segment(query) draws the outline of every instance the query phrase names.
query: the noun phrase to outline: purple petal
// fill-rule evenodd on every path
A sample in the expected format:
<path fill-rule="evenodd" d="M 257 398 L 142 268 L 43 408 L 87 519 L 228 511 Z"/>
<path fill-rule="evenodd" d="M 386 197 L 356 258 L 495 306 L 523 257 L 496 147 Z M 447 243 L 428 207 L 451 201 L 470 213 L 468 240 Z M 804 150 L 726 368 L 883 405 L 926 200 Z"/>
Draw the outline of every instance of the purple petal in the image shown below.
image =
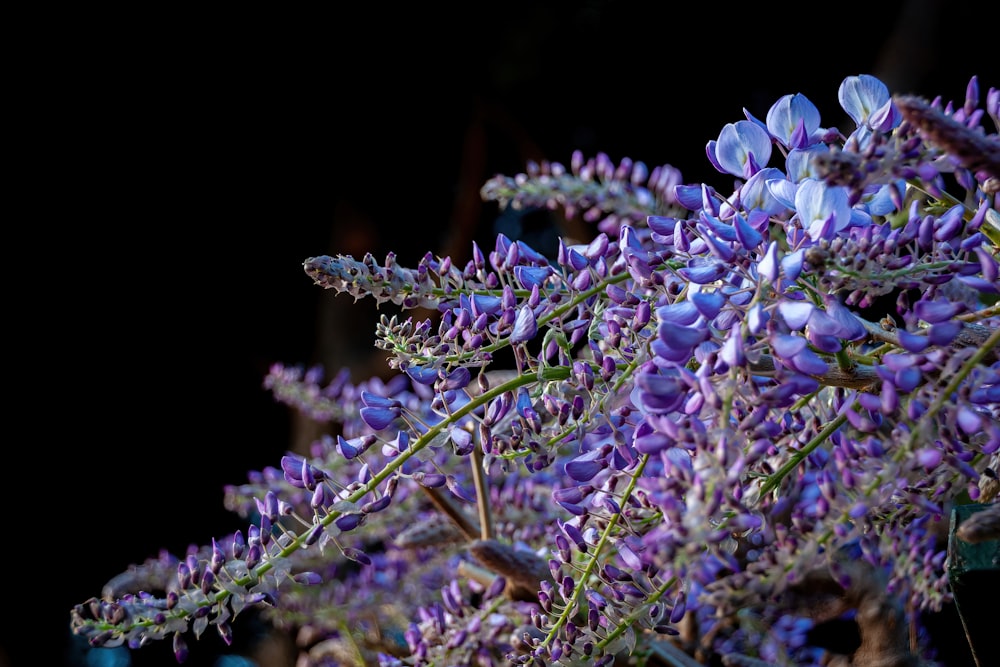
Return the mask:
<path fill-rule="evenodd" d="M 353 445 L 339 434 L 337 436 L 337 447 L 339 451 L 344 458 L 349 460 L 355 458 L 361 450 Z"/>
<path fill-rule="evenodd" d="M 442 381 L 438 387 L 439 391 L 451 391 L 464 388 L 471 382 L 471 373 L 469 369 L 463 366 L 455 369 Z"/>
<path fill-rule="evenodd" d="M 828 369 L 827 365 L 816 353 L 806 348 L 797 354 L 789 358 L 785 358 L 785 361 L 796 370 L 807 375 L 819 375 L 825 373 Z"/>
<path fill-rule="evenodd" d="M 742 215 L 737 214 L 735 217 L 735 230 L 737 238 L 743 247 L 749 249 L 756 248 L 763 240 L 763 235 L 755 229 L 746 221 Z"/>
<path fill-rule="evenodd" d="M 818 329 L 812 326 L 812 320 L 815 318 L 811 318 L 809 328 L 806 332 L 806 337 L 813 346 L 819 350 L 830 354 L 834 354 L 838 352 L 843 348 L 843 344 L 840 338 L 836 336 L 820 334 Z M 814 312 L 822 312 L 818 310 Z"/>
<path fill-rule="evenodd" d="M 690 294 L 689 298 L 698 310 L 705 318 L 710 320 L 715 318 L 725 304 L 726 300 L 725 296 L 719 291 L 703 291 L 699 290 Z"/>
<path fill-rule="evenodd" d="M 842 339 L 852 341 L 862 340 L 867 337 L 867 333 L 863 325 L 849 308 L 836 299 L 830 299 L 826 304 L 827 313 L 841 326 L 840 330 L 834 334 Z"/>
<path fill-rule="evenodd" d="M 413 479 L 424 487 L 433 488 L 438 488 L 445 485 L 446 481 L 446 475 L 439 473 L 427 473 L 422 471 L 418 471 L 412 474 Z"/>
<path fill-rule="evenodd" d="M 514 277 L 521 286 L 525 289 L 530 289 L 533 287 L 540 287 L 548 278 L 552 273 L 552 267 L 546 266 L 514 266 Z"/>
<path fill-rule="evenodd" d="M 636 376 L 636 384 L 643 392 L 657 396 L 671 399 L 675 399 L 686 393 L 686 384 L 677 375 L 664 375 L 657 373 L 640 372 Z"/>
<path fill-rule="evenodd" d="M 491 401 L 487 409 L 487 413 L 483 423 L 489 427 L 497 423 L 507 415 L 513 405 L 514 399 L 514 393 L 507 391 Z"/>
<path fill-rule="evenodd" d="M 929 324 L 934 324 L 948 320 L 965 311 L 967 308 L 964 303 L 956 301 L 930 301 L 920 300 L 914 306 L 914 312 L 919 319 L 923 320 Z"/>
<path fill-rule="evenodd" d="M 963 322 L 952 320 L 933 324 L 929 329 L 928 336 L 931 342 L 940 346 L 949 345 L 960 332 L 963 326 Z"/>
<path fill-rule="evenodd" d="M 894 383 L 899 390 L 904 393 L 909 393 L 922 383 L 922 372 L 917 368 L 911 367 L 909 368 L 901 369 L 896 372 L 894 378 Z"/>
<path fill-rule="evenodd" d="M 376 431 L 384 429 L 390 425 L 401 413 L 400 408 L 364 407 L 360 409 L 360 415 L 363 421 L 371 428 Z"/>
<path fill-rule="evenodd" d="M 956 417 L 956 421 L 958 425 L 966 434 L 971 435 L 978 433 L 981 429 L 982 423 L 982 419 L 980 415 L 963 405 L 959 407 Z"/>
<path fill-rule="evenodd" d="M 657 331 L 658 337 L 662 342 L 675 349 L 680 350 L 684 349 L 689 350 L 709 337 L 709 332 L 707 327 L 692 327 L 677 325 L 667 321 L 662 321 L 658 324 Z"/>
<path fill-rule="evenodd" d="M 345 548 L 341 550 L 345 557 L 351 560 L 359 563 L 363 565 L 371 565 L 372 563 L 371 558 L 361 550 L 356 548 Z"/>
<path fill-rule="evenodd" d="M 456 454 L 461 456 L 470 453 L 474 445 L 471 433 L 461 428 L 454 428 L 449 431 L 449 435 L 454 447 Z"/>
<path fill-rule="evenodd" d="M 469 492 L 460 485 L 454 475 L 447 475 L 446 480 L 446 486 L 453 495 L 466 502 L 471 503 L 476 502 L 474 497 L 468 493 Z"/>
<path fill-rule="evenodd" d="M 739 367 L 744 365 L 746 361 L 743 345 L 743 340 L 739 327 L 735 327 L 730 330 L 730 333 L 719 351 L 719 357 L 731 367 Z"/>
<path fill-rule="evenodd" d="M 361 508 L 362 514 L 369 514 L 378 512 L 384 510 L 390 505 L 392 498 L 390 495 L 384 495 L 377 500 L 366 503 Z"/>
<path fill-rule="evenodd" d="M 603 463 L 591 460 L 573 460 L 565 464 L 565 470 L 568 476 L 576 481 L 583 482 L 589 481 L 601 471 L 605 467 Z"/>
<path fill-rule="evenodd" d="M 819 128 L 820 120 L 820 113 L 813 103 L 805 96 L 800 93 L 783 95 L 770 108 L 766 117 L 767 130 L 787 148 L 798 147 L 807 140 L 812 132 Z M 793 142 L 793 136 L 798 140 Z"/>
<path fill-rule="evenodd" d="M 664 450 L 675 446 L 676 440 L 665 434 L 658 431 L 653 431 L 644 435 L 635 438 L 634 442 L 635 450 L 642 454 L 654 454 Z"/>
<path fill-rule="evenodd" d="M 474 316 L 478 317 L 481 313 L 485 313 L 489 315 L 498 315 L 502 308 L 502 301 L 499 297 L 483 295 L 472 295 L 471 302 L 468 307 Z"/>
<path fill-rule="evenodd" d="M 692 348 L 675 347 L 666 343 L 658 338 L 654 338 L 650 344 L 651 349 L 656 356 L 668 361 L 680 364 L 686 363 L 690 359 L 692 352 Z"/>
<path fill-rule="evenodd" d="M 897 331 L 901 346 L 909 352 L 917 353 L 921 352 L 930 345 L 930 340 L 927 336 L 915 334 L 904 330 Z"/>
<path fill-rule="evenodd" d="M 784 334 L 775 334 L 770 337 L 771 345 L 776 355 L 784 359 L 789 358 L 803 351 L 807 345 L 806 339 L 800 336 L 796 336 Z"/>
<path fill-rule="evenodd" d="M 715 159 L 724 172 L 737 177 L 748 178 L 768 162 L 772 151 L 771 139 L 767 132 L 758 125 L 750 121 L 738 121 L 724 126 L 714 147 Z"/>
<path fill-rule="evenodd" d="M 886 85 L 877 78 L 870 75 L 862 74 L 858 76 L 850 76 L 844 79 L 838 91 L 838 99 L 842 107 L 859 127 L 869 126 L 869 120 L 872 114 L 883 107 L 891 99 Z"/>
<path fill-rule="evenodd" d="M 792 281 L 796 280 L 799 276 L 802 270 L 805 250 L 800 248 L 794 252 L 784 255 L 780 262 L 782 270 L 787 280 Z"/>
<path fill-rule="evenodd" d="M 570 503 L 566 501 L 557 501 L 558 504 L 572 514 L 576 516 L 584 516 L 587 512 L 586 508 L 576 504 Z"/>
<path fill-rule="evenodd" d="M 725 273 L 727 269 L 725 264 L 710 260 L 704 260 L 692 259 L 688 266 L 680 268 L 678 271 L 683 277 L 697 284 L 708 284 L 720 279 Z"/>
<path fill-rule="evenodd" d="M 353 513 L 339 516 L 334 522 L 342 532 L 346 532 L 356 528 L 364 523 L 366 517 L 362 514 Z"/>
<path fill-rule="evenodd" d="M 585 496 L 593 490 L 593 486 L 577 486 L 557 488 L 552 491 L 552 498 L 558 502 L 568 502 L 578 504 L 582 502 Z"/>
<path fill-rule="evenodd" d="M 405 370 L 406 374 L 417 383 L 425 385 L 432 385 L 438 378 L 438 374 L 436 369 L 424 366 L 408 366 Z"/>
<path fill-rule="evenodd" d="M 607 467 L 607 463 L 603 458 L 605 455 L 603 450 L 599 449 L 584 452 L 565 464 L 565 470 L 570 477 L 575 480 L 581 482 L 586 482 L 590 480 L 600 471 Z"/>
<path fill-rule="evenodd" d="M 760 303 L 755 303 L 749 310 L 747 316 L 747 322 L 750 332 L 756 335 L 760 333 L 770 318 L 770 314 L 766 311 Z"/>
<path fill-rule="evenodd" d="M 809 301 L 800 301 L 782 300 L 778 305 L 777 309 L 790 329 L 795 330 L 801 330 L 807 323 L 813 311 L 814 307 Z"/>
<path fill-rule="evenodd" d="M 387 398 L 366 390 L 362 390 L 361 395 L 361 399 L 365 406 L 380 408 L 398 408 L 402 405 L 399 400 Z"/>
<path fill-rule="evenodd" d="M 587 551 L 587 544 L 579 528 L 571 523 L 557 521 L 557 524 L 562 531 L 577 547 L 581 552 L 586 553 Z"/>
<path fill-rule="evenodd" d="M 510 338 L 510 342 L 515 343 L 525 342 L 534 338 L 538 331 L 537 322 L 533 310 L 527 305 L 523 305 L 518 312 Z"/>
<path fill-rule="evenodd" d="M 757 274 L 766 279 L 769 283 L 773 283 L 777 282 L 779 269 L 779 264 L 777 254 L 777 242 L 771 240 L 763 257 L 757 266 Z"/>
<path fill-rule="evenodd" d="M 680 325 L 689 325 L 693 324 L 697 321 L 700 314 L 695 304 L 689 301 L 683 301 L 672 304 L 658 307 L 655 312 L 658 320 L 665 321 Z"/>
<path fill-rule="evenodd" d="M 926 447 L 915 452 L 917 461 L 919 464 L 929 471 L 937 467 L 943 459 L 943 455 L 940 449 L 930 447 Z"/>
<path fill-rule="evenodd" d="M 658 216 L 646 216 L 647 225 L 652 231 L 664 236 L 671 236 L 674 232 L 675 226 L 677 219 L 672 217 Z M 689 187 L 697 187 L 695 186 L 686 186 Z"/>

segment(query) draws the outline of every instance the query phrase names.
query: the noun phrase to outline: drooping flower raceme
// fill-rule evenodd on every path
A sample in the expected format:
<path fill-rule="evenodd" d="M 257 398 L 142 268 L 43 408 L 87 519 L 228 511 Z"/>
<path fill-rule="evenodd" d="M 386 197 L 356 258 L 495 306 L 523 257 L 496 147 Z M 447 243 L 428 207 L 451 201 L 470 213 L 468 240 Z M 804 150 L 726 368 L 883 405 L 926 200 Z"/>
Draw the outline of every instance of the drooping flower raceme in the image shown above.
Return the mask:
<path fill-rule="evenodd" d="M 689 651 L 704 660 L 758 658 L 777 664 L 817 664 L 827 658 L 807 640 L 823 592 L 842 590 L 841 609 L 905 609 L 914 624 L 950 600 L 941 532 L 952 505 L 968 499 L 995 503 L 1000 429 L 998 92 L 990 88 L 984 115 L 975 78 L 958 108 L 890 94 L 874 76 L 845 78 L 838 99 L 857 127 L 848 137 L 824 128 L 816 106 L 801 94 L 784 95 L 765 115 L 729 123 L 705 149 L 713 166 L 738 181 L 732 193 L 682 181 L 676 169 L 574 154 L 570 164 L 532 163 L 525 174 L 488 181 L 481 194 L 506 206 L 560 208 L 595 225 L 591 240 L 561 243 L 552 257 L 500 234 L 491 249 L 474 244 L 465 263 L 427 253 L 413 268 L 371 257 L 323 256 L 306 259 L 305 272 L 321 287 L 398 307 L 377 324 L 376 346 L 387 353 L 394 378 L 353 383 L 341 372 L 323 387 L 321 370 L 275 366 L 264 382 L 275 397 L 337 430 L 315 442 L 309 456 L 293 455 L 227 489 L 227 506 L 251 522 L 247 529 L 189 553 L 148 562 L 72 612 L 72 628 L 96 647 L 172 638 L 179 660 L 188 654 L 184 633 L 214 628 L 229 642 L 234 616 L 265 604 L 274 625 L 310 636 L 300 664 L 329 664 L 331 647 L 381 665 L 482 664 L 608 664 L 620 655 Z M 911 643 L 886 641 L 879 650 L 910 656 Z"/>

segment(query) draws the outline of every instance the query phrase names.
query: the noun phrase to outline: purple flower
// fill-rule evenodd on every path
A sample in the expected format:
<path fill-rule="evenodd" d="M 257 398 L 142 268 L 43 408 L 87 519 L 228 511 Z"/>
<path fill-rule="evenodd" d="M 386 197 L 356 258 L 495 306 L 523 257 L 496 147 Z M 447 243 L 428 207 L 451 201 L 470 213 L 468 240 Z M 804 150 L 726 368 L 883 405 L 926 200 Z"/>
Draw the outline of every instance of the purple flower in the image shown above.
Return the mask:
<path fill-rule="evenodd" d="M 679 204 L 688 210 L 695 211 L 705 210 L 716 216 L 719 212 L 719 206 L 715 199 L 715 190 L 707 185 L 702 184 L 698 185 L 678 185 L 675 189 L 675 194 Z M 726 172 L 715 162 L 713 153 L 715 142 L 710 142 L 708 146 L 709 152 L 709 158 L 719 171 Z"/>
<path fill-rule="evenodd" d="M 708 320 L 714 319 L 722 309 L 726 302 L 726 297 L 721 291 L 715 290 L 707 291 L 698 289 L 692 291 L 689 295 L 690 300 L 698 310 L 700 314 Z"/>
<path fill-rule="evenodd" d="M 771 139 L 767 132 L 754 122 L 743 120 L 723 126 L 717 141 L 710 141 L 705 149 L 710 161 L 720 172 L 747 179 L 767 165 L 771 155 L 772 146 Z"/>
<path fill-rule="evenodd" d="M 539 266 L 535 267 L 521 266 L 516 266 L 513 270 L 515 278 L 523 289 L 530 289 L 535 286 L 540 287 L 553 273 L 552 267 L 546 266 Z"/>
<path fill-rule="evenodd" d="M 767 114 L 766 119 L 767 129 L 772 136 L 787 148 L 804 148 L 819 140 L 825 132 L 820 130 L 820 114 L 816 106 L 801 93 L 791 95 L 785 95 L 772 105 Z"/>
<path fill-rule="evenodd" d="M 408 365 L 405 369 L 406 374 L 415 381 L 424 385 L 432 385 L 438 378 L 438 373 L 436 369 L 428 366 Z"/>
<path fill-rule="evenodd" d="M 926 335 L 912 333 L 901 329 L 898 333 L 899 340 L 903 348 L 910 352 L 917 353 L 921 352 L 929 346 L 931 341 Z"/>
<path fill-rule="evenodd" d="M 370 557 L 360 549 L 354 548 L 345 548 L 341 550 L 345 557 L 351 560 L 359 563 L 363 565 L 371 565 L 372 561 Z"/>
<path fill-rule="evenodd" d="M 438 391 L 446 392 L 464 388 L 471 382 L 471 371 L 466 367 L 460 366 L 447 373 L 439 372 L 439 376 L 443 376 L 437 387 Z"/>
<path fill-rule="evenodd" d="M 828 366 L 818 355 L 807 347 L 807 340 L 803 337 L 776 333 L 769 338 L 775 354 L 792 369 L 807 375 L 818 375 L 824 373 L 828 370 Z"/>
<path fill-rule="evenodd" d="M 653 273 L 649 261 L 649 254 L 638 237 L 634 228 L 629 225 L 622 225 L 620 230 L 619 247 L 622 256 L 625 260 L 629 271 L 635 280 L 641 284 L 647 281 Z"/>
<path fill-rule="evenodd" d="M 302 472 L 304 460 L 300 457 L 295 455 L 284 455 L 281 460 L 281 467 L 284 475 L 284 479 L 290 484 L 299 488 L 306 488 L 302 476 Z"/>
<path fill-rule="evenodd" d="M 361 526 L 365 521 L 368 515 L 357 513 L 352 513 L 348 514 L 345 514 L 337 518 L 334 522 L 342 532 L 347 532 Z"/>
<path fill-rule="evenodd" d="M 756 212 L 762 212 L 768 216 L 780 214 L 788 208 L 771 193 L 772 181 L 783 182 L 788 180 L 782 171 L 773 167 L 766 167 L 751 176 L 742 187 L 739 192 L 740 200 L 744 209 L 752 215 Z M 744 243 L 745 247 L 750 247 L 755 244 Z"/>
<path fill-rule="evenodd" d="M 932 325 L 928 330 L 928 337 L 931 343 L 940 346 L 948 346 L 960 332 L 963 326 L 962 321 L 953 320 L 949 320 Z"/>
<path fill-rule="evenodd" d="M 823 297 L 827 314 L 834 320 L 838 328 L 834 331 L 826 332 L 837 336 L 843 340 L 854 341 L 862 340 L 867 337 L 867 333 L 863 325 L 855 314 L 835 297 Z"/>
<path fill-rule="evenodd" d="M 520 343 L 525 342 L 534 338 L 538 330 L 537 323 L 533 309 L 526 304 L 521 306 L 517 313 L 510 339 L 510 343 Z"/>
<path fill-rule="evenodd" d="M 360 414 L 365 423 L 374 430 L 378 431 L 386 428 L 401 415 L 401 405 L 400 401 L 383 397 L 363 389 L 360 396 L 365 406 L 360 409 Z"/>
<path fill-rule="evenodd" d="M 851 210 L 847 190 L 842 187 L 829 185 L 825 182 L 813 179 L 806 179 L 799 184 L 795 193 L 795 206 L 801 225 L 813 241 L 824 239 L 830 240 L 839 232 L 846 228 L 851 223 Z"/>
<path fill-rule="evenodd" d="M 921 299 L 914 304 L 914 314 L 920 319 L 930 324 L 934 324 L 948 320 L 965 311 L 967 307 L 963 302 L 955 301 L 936 300 L 932 301 Z"/>
<path fill-rule="evenodd" d="M 801 330 L 809 321 L 815 307 L 809 301 L 795 301 L 784 299 L 778 303 L 777 309 L 788 327 L 794 331 Z"/>
<path fill-rule="evenodd" d="M 454 475 L 446 475 L 445 484 L 449 491 L 456 497 L 468 503 L 475 503 L 475 497 L 471 494 L 462 486 Z"/>
<path fill-rule="evenodd" d="M 658 322 L 657 334 L 661 341 L 673 349 L 683 349 L 689 351 L 695 346 L 709 337 L 709 332 L 706 326 L 684 326 L 665 319 Z"/>
<path fill-rule="evenodd" d="M 764 236 L 758 228 L 758 226 L 762 226 L 767 227 L 769 216 L 764 210 L 756 209 L 751 211 L 747 218 L 738 213 L 734 217 L 734 227 L 736 239 L 744 248 L 749 250 L 756 249 L 764 241 Z"/>
<path fill-rule="evenodd" d="M 858 76 L 851 76 L 844 79 L 838 91 L 838 99 L 843 109 L 855 122 L 859 128 L 875 129 L 881 131 L 887 131 L 898 125 L 902 117 L 893 104 L 887 87 L 877 78 L 870 75 L 862 74 Z"/>
<path fill-rule="evenodd" d="M 565 464 L 564 469 L 569 477 L 578 482 L 588 482 L 608 466 L 607 457 L 608 452 L 603 448 L 591 450 L 577 456 Z"/>
<path fill-rule="evenodd" d="M 757 266 L 757 271 L 760 276 L 772 284 L 776 283 L 778 278 L 779 264 L 777 254 L 777 241 L 771 241 Z"/>

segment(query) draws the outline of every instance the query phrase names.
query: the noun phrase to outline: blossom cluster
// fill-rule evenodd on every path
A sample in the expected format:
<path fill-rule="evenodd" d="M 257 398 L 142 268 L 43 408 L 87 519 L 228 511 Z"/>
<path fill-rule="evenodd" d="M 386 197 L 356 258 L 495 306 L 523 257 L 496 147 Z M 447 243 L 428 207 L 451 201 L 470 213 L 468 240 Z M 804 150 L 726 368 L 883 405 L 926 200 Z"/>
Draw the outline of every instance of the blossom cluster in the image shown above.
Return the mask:
<path fill-rule="evenodd" d="M 942 529 L 952 506 L 965 502 L 996 503 L 1000 440 L 1000 137 L 1000 89 L 990 87 L 984 105 L 975 77 L 960 104 L 893 95 L 880 80 L 864 74 L 844 79 L 837 99 L 856 127 L 848 135 L 822 125 L 818 108 L 802 94 L 783 95 L 760 120 L 748 111 L 705 147 L 712 166 L 735 183 L 731 192 L 684 182 L 676 168 L 574 154 L 568 166 L 548 161 L 486 183 L 481 196 L 505 207 L 557 209 L 595 225 L 591 240 L 561 242 L 552 257 L 503 234 L 464 263 L 427 253 L 414 268 L 388 257 L 317 256 L 304 261 L 305 272 L 320 287 L 393 306 L 377 325 L 376 340 L 395 376 L 354 383 L 344 371 L 325 384 L 322 369 L 274 365 L 264 383 L 277 399 L 331 427 L 306 456 L 289 453 L 277 464 L 227 488 L 226 506 L 249 521 L 248 528 L 183 555 L 150 560 L 72 611 L 72 628 L 97 648 L 172 639 L 179 662 L 188 654 L 187 638 L 213 628 L 229 641 L 232 619 L 250 606 L 262 607 L 275 626 L 298 634 L 302 665 L 609 664 L 628 654 L 641 661 L 819 664 L 829 657 L 809 640 L 820 596 L 836 590 L 842 612 L 866 604 L 887 614 L 885 627 L 918 627 L 923 614 L 951 602 Z M 933 660 L 933 646 L 861 631 L 891 655 Z M 888 295 L 894 305 L 874 318 L 868 313 Z"/>

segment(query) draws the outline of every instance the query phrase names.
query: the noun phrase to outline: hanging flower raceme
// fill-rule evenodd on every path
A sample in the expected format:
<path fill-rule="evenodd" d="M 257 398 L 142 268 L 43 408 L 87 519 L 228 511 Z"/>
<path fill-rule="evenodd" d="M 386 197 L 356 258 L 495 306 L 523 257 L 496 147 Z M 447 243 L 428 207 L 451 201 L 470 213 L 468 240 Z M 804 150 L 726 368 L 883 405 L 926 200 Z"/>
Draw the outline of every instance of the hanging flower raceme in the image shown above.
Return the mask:
<path fill-rule="evenodd" d="M 570 164 L 531 163 L 524 174 L 491 178 L 481 194 L 503 206 L 559 209 L 593 227 L 590 239 L 560 240 L 548 255 L 504 233 L 483 248 L 475 241 L 465 265 L 426 253 L 414 267 L 341 255 L 306 259 L 305 273 L 324 288 L 432 314 L 381 316 L 375 338 L 395 376 L 352 383 L 343 371 L 323 386 L 319 370 L 275 364 L 264 382 L 276 399 L 323 424 L 322 436 L 226 491 L 226 506 L 248 520 L 245 529 L 174 558 L 166 553 L 111 581 L 104 594 L 72 609 L 72 628 L 93 646 L 139 645 L 170 637 L 178 660 L 190 654 L 184 633 L 214 627 L 228 644 L 238 615 L 252 606 L 277 625 L 311 639 L 299 662 L 319 664 L 335 653 L 369 665 L 609 663 L 696 646 L 703 662 L 817 664 L 837 659 L 809 642 L 817 608 L 851 612 L 862 632 L 915 626 L 951 600 L 944 551 L 937 540 L 951 506 L 972 500 L 994 504 L 1000 491 L 1000 313 L 997 308 L 1000 235 L 996 180 L 1000 92 L 991 87 L 981 110 L 978 80 L 971 80 L 959 105 L 892 95 L 882 81 L 864 74 L 845 78 L 836 97 L 854 126 L 846 138 L 823 125 L 817 105 L 800 93 L 782 95 L 760 120 L 750 112 L 724 127 L 705 152 L 729 189 L 683 181 L 675 168 L 573 153 Z M 886 662 L 918 662 L 924 647 L 907 641 L 874 648 Z M 907 618 L 868 612 L 899 609 Z"/>

